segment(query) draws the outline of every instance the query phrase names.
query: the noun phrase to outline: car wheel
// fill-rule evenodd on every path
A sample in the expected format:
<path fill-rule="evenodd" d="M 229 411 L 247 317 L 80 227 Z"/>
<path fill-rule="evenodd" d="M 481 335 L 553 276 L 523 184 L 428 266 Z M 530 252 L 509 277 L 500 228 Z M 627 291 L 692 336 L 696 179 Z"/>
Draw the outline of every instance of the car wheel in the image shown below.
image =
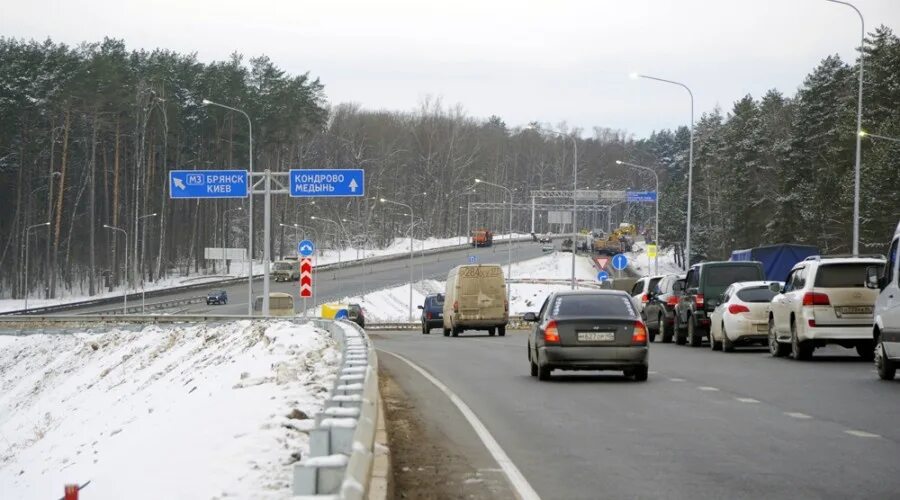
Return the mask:
<path fill-rule="evenodd" d="M 775 332 L 774 319 L 770 317 L 768 324 L 768 342 L 770 355 L 773 357 L 783 357 L 787 355 L 788 351 L 788 347 L 778 341 Z"/>
<path fill-rule="evenodd" d="M 635 368 L 633 374 L 634 380 L 639 382 L 648 381 L 648 370 L 649 370 L 648 366 L 640 366 Z"/>
<path fill-rule="evenodd" d="M 537 365 L 537 375 L 538 379 L 542 381 L 548 381 L 551 377 L 552 368 L 550 366 L 542 365 Z"/>
<path fill-rule="evenodd" d="M 501 336 L 505 336 L 506 332 L 506 327 L 505 325 L 503 326 L 499 326 L 498 329 L 498 335 Z"/>
<path fill-rule="evenodd" d="M 658 319 L 659 329 L 662 343 L 671 343 L 672 339 L 672 332 L 666 327 L 665 320 L 664 316 L 661 314 Z"/>
<path fill-rule="evenodd" d="M 793 320 L 791 323 L 791 355 L 794 360 L 809 360 L 812 356 L 812 352 L 814 348 L 809 341 L 800 341 L 796 329 L 796 324 Z"/>
<path fill-rule="evenodd" d="M 655 328 L 651 328 L 647 326 L 646 327 L 648 331 L 649 338 L 649 342 L 651 343 L 655 342 L 656 336 L 657 338 L 658 328 L 660 327 Z M 645 318 L 644 321 L 645 325 L 647 325 L 647 320 Z"/>
<path fill-rule="evenodd" d="M 675 340 L 676 345 L 686 345 L 686 338 L 683 332 L 683 328 L 681 326 L 680 321 L 677 315 L 676 315 L 673 326 L 674 330 Z"/>
<path fill-rule="evenodd" d="M 430 334 L 430 330 L 423 321 L 422 326 L 422 334 Z"/>
<path fill-rule="evenodd" d="M 223 301 L 223 305 L 227 305 L 228 300 L 226 299 Z"/>
<path fill-rule="evenodd" d="M 528 347 L 528 359 L 530 367 L 530 376 L 534 377 L 538 375 L 538 367 L 531 355 L 531 349 L 529 345 Z"/>
<path fill-rule="evenodd" d="M 454 337 L 458 337 L 462 330 L 458 327 L 453 327 L 452 330 L 452 336 Z"/>
<path fill-rule="evenodd" d="M 865 341 L 865 342 L 857 344 L 855 348 L 858 354 L 863 360 L 870 361 L 874 360 L 875 354 L 875 347 L 874 342 L 870 341 Z"/>
<path fill-rule="evenodd" d="M 874 359 L 877 373 L 880 379 L 885 380 L 893 380 L 895 377 L 897 368 L 896 363 L 889 360 L 885 351 L 883 344 L 879 342 L 874 351 Z"/>
<path fill-rule="evenodd" d="M 495 336 L 496 332 L 496 328 L 489 328 L 488 331 L 488 335 L 491 336 Z"/>
<path fill-rule="evenodd" d="M 728 338 L 727 332 L 723 322 L 722 329 L 722 335 L 721 350 L 724 352 L 733 352 L 735 348 L 734 343 Z"/>
<path fill-rule="evenodd" d="M 443 336 L 448 337 L 449 337 L 450 333 L 450 329 L 447 328 L 443 328 Z"/>
<path fill-rule="evenodd" d="M 687 335 L 689 344 L 692 347 L 698 347 L 701 345 L 702 339 L 698 334 L 695 323 L 695 319 L 689 317 L 687 329 L 688 331 Z"/>
<path fill-rule="evenodd" d="M 718 351 L 722 350 L 722 342 L 720 341 L 716 341 L 712 332 L 710 331 L 709 337 L 710 343 L 710 347 L 712 351 Z"/>

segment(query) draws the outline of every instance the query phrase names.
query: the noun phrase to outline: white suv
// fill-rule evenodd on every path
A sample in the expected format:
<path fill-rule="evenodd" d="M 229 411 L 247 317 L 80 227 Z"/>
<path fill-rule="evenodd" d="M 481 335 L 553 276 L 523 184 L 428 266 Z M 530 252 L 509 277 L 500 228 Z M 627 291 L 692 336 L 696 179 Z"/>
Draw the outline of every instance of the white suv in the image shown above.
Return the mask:
<path fill-rule="evenodd" d="M 875 353 L 875 361 L 876 369 L 880 378 L 886 380 L 892 380 L 900 363 L 900 281 L 900 249 L 900 224 L 898 224 L 889 250 L 887 267 L 883 271 L 877 268 L 871 268 L 867 270 L 867 287 L 881 291 L 875 304 L 873 338 L 876 344 Z"/>
<path fill-rule="evenodd" d="M 795 360 L 810 359 L 815 348 L 836 343 L 846 348 L 855 348 L 862 358 L 870 360 L 874 358 L 874 345 L 872 333 L 873 311 L 878 292 L 865 286 L 868 267 L 884 268 L 884 259 L 871 257 L 825 257 L 813 256 L 795 265 L 785 281 L 785 285 L 771 301 L 769 311 L 768 341 L 771 354 L 779 358 L 790 353 Z"/>

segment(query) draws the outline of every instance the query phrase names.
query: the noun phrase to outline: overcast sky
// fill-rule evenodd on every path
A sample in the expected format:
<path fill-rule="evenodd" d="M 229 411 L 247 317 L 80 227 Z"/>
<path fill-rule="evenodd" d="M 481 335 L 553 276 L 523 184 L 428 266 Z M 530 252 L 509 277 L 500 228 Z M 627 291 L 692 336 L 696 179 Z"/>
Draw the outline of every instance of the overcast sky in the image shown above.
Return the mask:
<path fill-rule="evenodd" d="M 413 110 L 426 96 L 440 97 L 445 104 L 461 104 L 471 116 L 499 115 L 512 127 L 533 121 L 582 127 L 588 136 L 593 126 L 624 129 L 640 137 L 654 130 L 688 123 L 689 103 L 686 92 L 674 86 L 627 78 L 633 71 L 681 81 L 693 88 L 698 116 L 718 104 L 727 111 L 735 100 L 748 93 L 759 96 L 773 86 L 792 96 L 806 74 L 825 56 L 836 53 L 851 61 L 859 41 L 859 19 L 851 8 L 821 0 L 600 0 L 580 2 L 460 0 L 446 1 L 306 1 L 158 0 L 137 2 L 128 0 L 0 0 L 0 35 L 71 42 L 99 41 L 105 36 L 124 39 L 130 49 L 162 47 L 185 53 L 196 52 L 201 61 L 222 60 L 235 50 L 249 57 L 265 53 L 290 73 L 308 72 L 322 79 L 330 103 L 355 102 L 369 109 Z M 884 23 L 896 31 L 900 25 L 900 0 L 853 0 L 866 18 L 868 30 Z"/>

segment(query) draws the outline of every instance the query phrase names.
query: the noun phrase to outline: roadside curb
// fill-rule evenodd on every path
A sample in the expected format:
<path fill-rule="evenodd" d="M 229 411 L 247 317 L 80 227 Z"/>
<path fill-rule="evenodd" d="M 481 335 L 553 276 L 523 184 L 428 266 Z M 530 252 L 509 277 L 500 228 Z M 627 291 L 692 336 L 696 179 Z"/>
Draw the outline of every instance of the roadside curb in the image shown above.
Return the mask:
<path fill-rule="evenodd" d="M 391 458 L 385 418 L 384 403 L 379 390 L 379 394 L 377 407 L 378 413 L 375 436 L 374 453 L 374 457 L 368 494 L 367 496 L 368 500 L 386 500 L 394 497 L 391 464 Z"/>

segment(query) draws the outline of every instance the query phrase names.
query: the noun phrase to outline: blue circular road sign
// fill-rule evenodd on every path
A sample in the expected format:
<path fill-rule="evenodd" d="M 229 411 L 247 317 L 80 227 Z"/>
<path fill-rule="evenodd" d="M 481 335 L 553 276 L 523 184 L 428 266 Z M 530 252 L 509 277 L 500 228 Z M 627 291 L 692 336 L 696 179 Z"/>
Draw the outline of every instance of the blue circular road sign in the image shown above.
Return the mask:
<path fill-rule="evenodd" d="M 628 259 L 626 255 L 622 254 L 616 254 L 612 259 L 612 266 L 615 270 L 620 271 L 625 269 L 628 265 Z"/>
<path fill-rule="evenodd" d="M 602 282 L 608 280 L 609 276 L 608 272 L 604 271 L 600 271 L 597 276 L 597 280 Z"/>
<path fill-rule="evenodd" d="M 303 240 L 298 243 L 298 254 L 304 257 L 309 257 L 314 253 L 315 247 L 314 243 L 310 240 Z"/>
<path fill-rule="evenodd" d="M 476 264 L 478 260 L 477 256 L 475 255 L 470 255 L 468 258 L 469 265 L 470 264 Z"/>

